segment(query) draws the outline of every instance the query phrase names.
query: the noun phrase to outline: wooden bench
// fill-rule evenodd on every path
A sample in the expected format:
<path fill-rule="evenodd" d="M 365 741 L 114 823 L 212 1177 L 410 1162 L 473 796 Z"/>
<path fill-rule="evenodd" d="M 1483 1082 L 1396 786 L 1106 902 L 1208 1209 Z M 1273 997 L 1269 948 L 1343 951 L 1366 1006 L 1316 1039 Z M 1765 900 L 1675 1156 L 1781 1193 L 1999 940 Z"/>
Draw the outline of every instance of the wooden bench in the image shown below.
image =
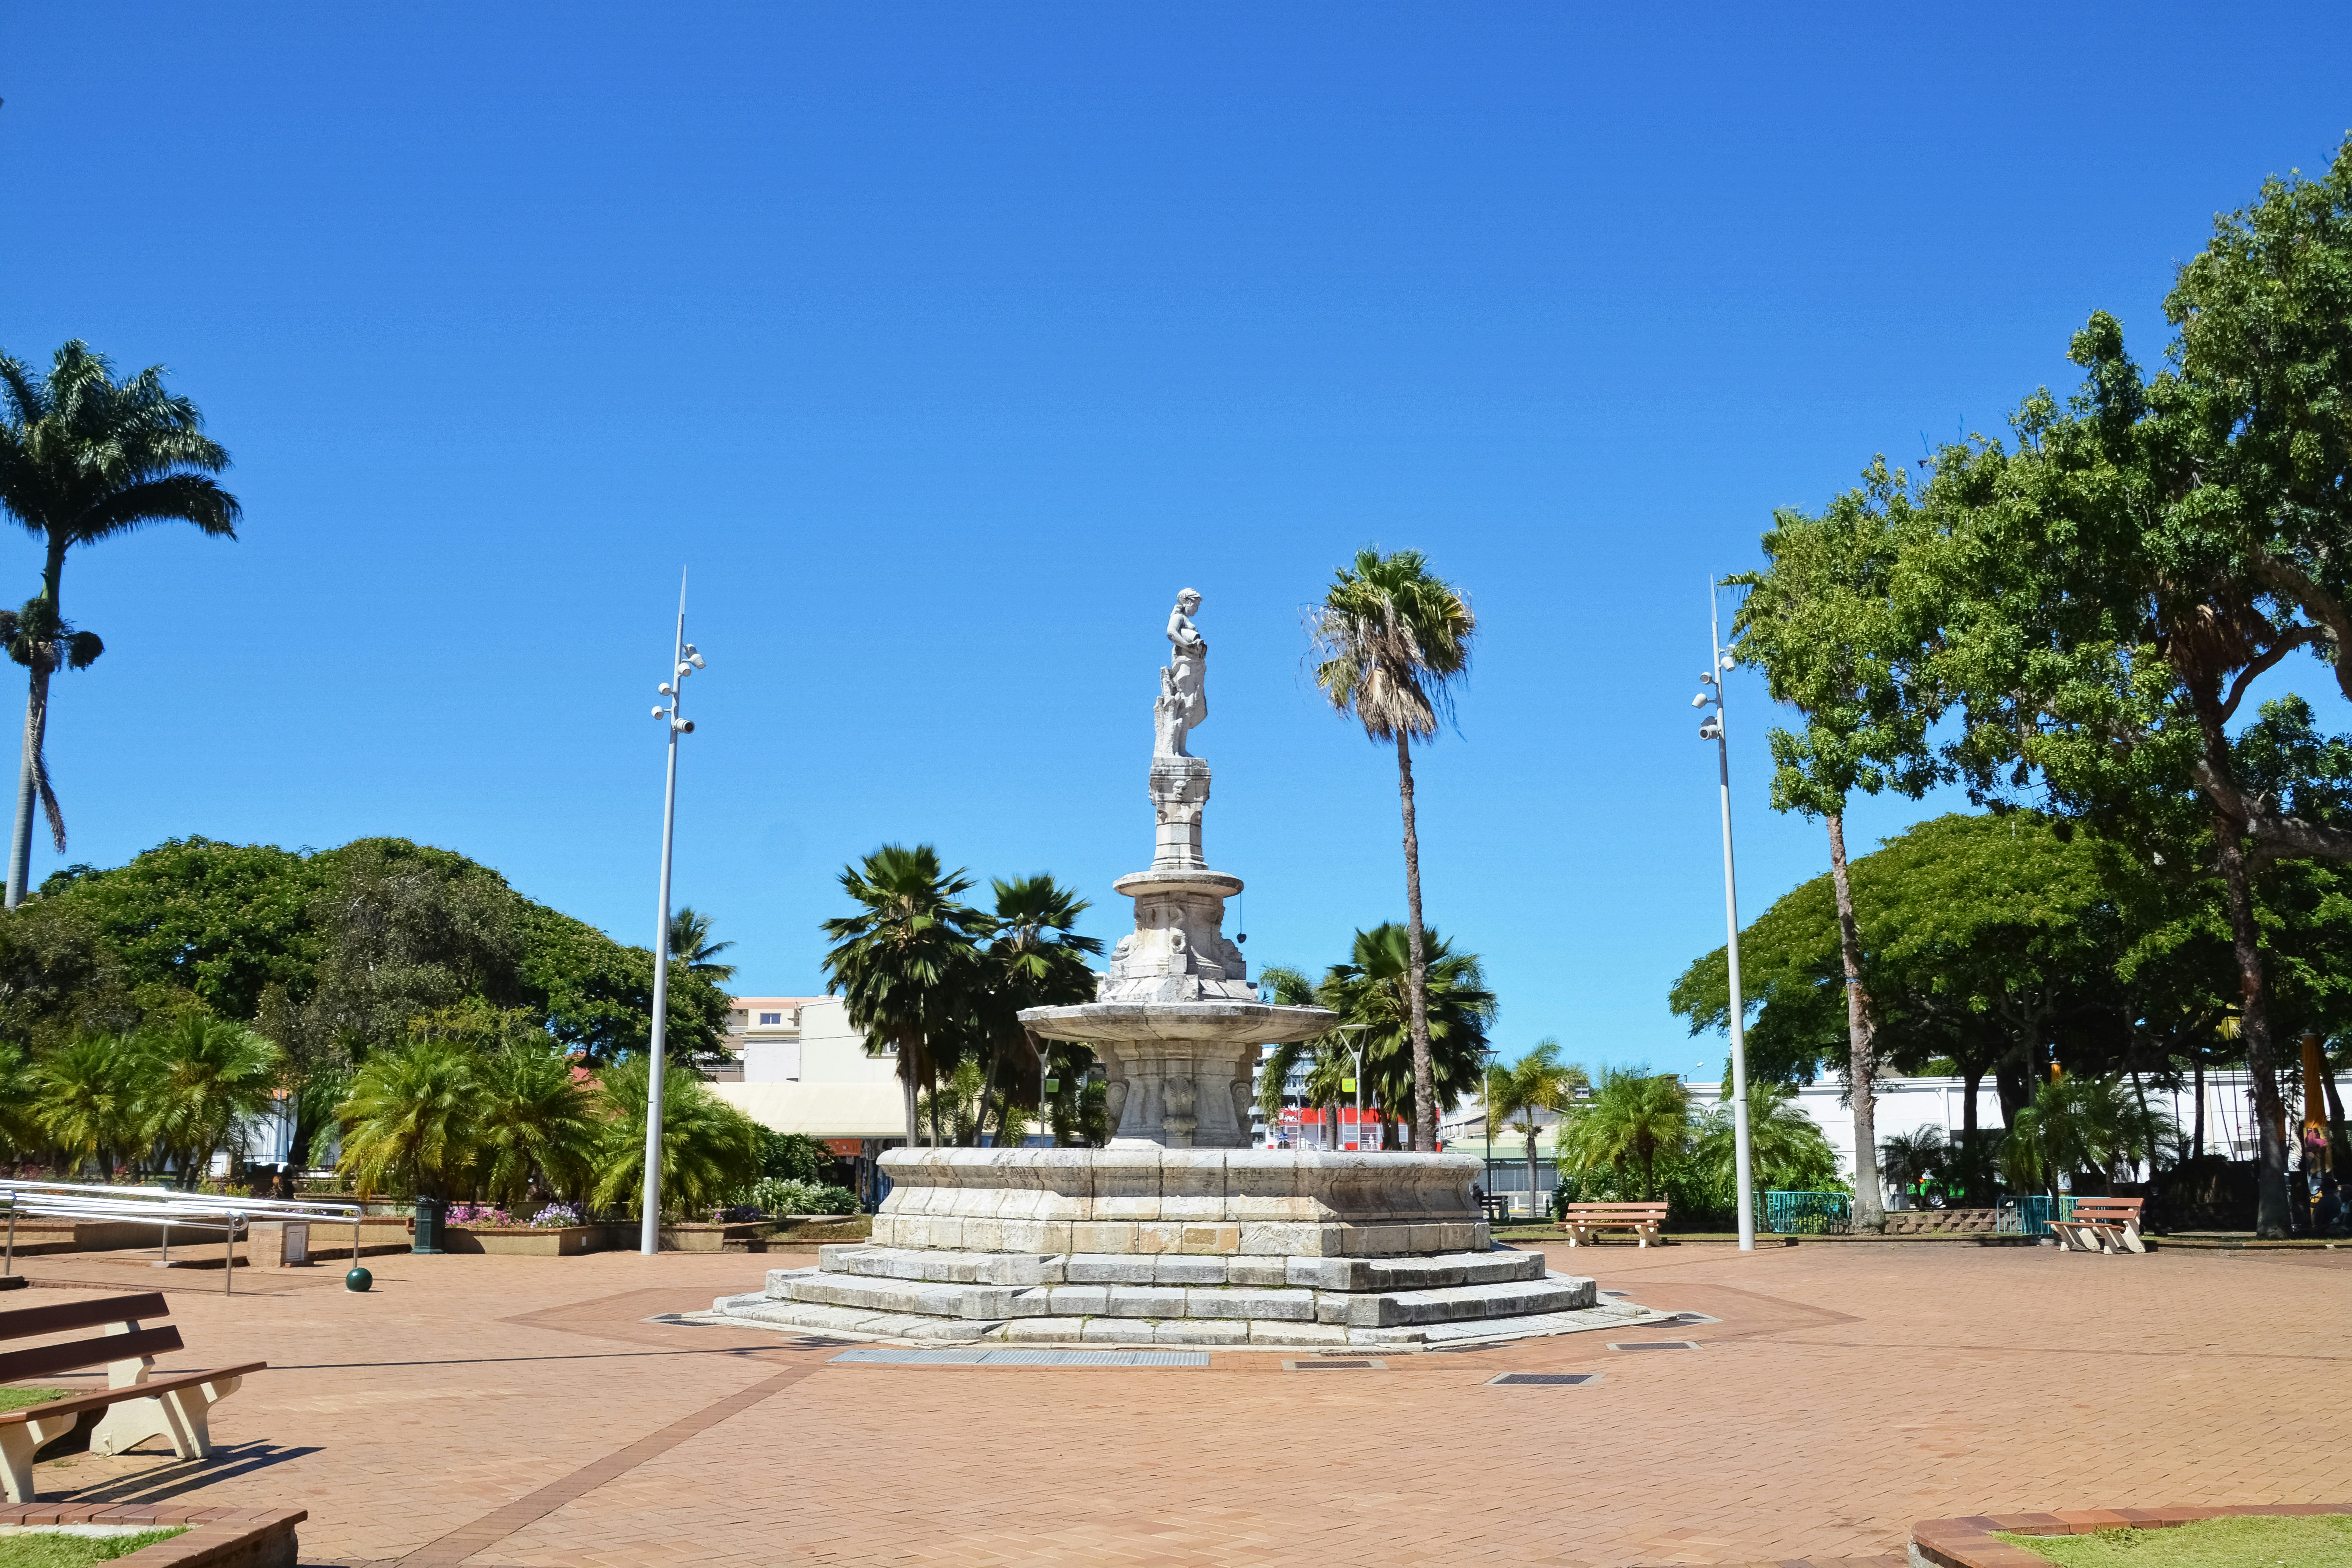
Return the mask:
<path fill-rule="evenodd" d="M 1593 1243 L 1601 1229 L 1632 1230 L 1640 1247 L 1659 1240 L 1659 1232 L 1668 1215 L 1668 1203 L 1660 1201 L 1653 1203 L 1571 1203 L 1566 1205 L 1560 1226 L 1566 1231 L 1570 1247 Z"/>
<path fill-rule="evenodd" d="M 166 1437 L 179 1459 L 204 1458 L 211 1452 L 208 1409 L 238 1387 L 244 1375 L 266 1368 L 262 1362 L 203 1371 L 152 1374 L 155 1356 L 184 1348 L 173 1325 L 145 1326 L 169 1314 L 161 1292 L 77 1300 L 0 1312 L 0 1342 L 18 1341 L 80 1329 L 103 1327 L 102 1334 L 0 1352 L 0 1383 L 11 1383 L 106 1365 L 109 1387 L 0 1414 L 0 1465 L 9 1502 L 35 1502 L 34 1465 L 41 1448 L 87 1426 L 90 1450 L 103 1455 L 121 1453 L 153 1436 Z"/>
<path fill-rule="evenodd" d="M 2058 1237 L 2060 1248 L 2113 1254 L 2126 1251 L 2143 1253 L 2147 1250 L 2140 1235 L 2140 1216 L 2145 1199 L 2138 1197 L 2080 1197 L 2074 1199 L 2068 1217 L 2051 1221 L 2052 1231 Z"/>

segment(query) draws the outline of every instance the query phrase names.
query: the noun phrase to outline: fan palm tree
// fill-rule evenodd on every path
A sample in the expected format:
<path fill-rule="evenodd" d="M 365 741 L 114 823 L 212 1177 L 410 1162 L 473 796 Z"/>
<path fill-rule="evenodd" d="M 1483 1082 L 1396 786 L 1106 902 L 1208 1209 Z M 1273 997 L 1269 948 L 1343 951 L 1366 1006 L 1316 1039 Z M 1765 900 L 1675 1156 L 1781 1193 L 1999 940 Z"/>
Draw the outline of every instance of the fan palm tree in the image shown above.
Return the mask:
<path fill-rule="evenodd" d="M 760 1177 L 761 1150 L 759 1125 L 711 1092 L 704 1080 L 689 1069 L 672 1063 L 665 1065 L 661 1194 L 671 1213 L 696 1215 L 716 1208 Z M 598 1108 L 604 1128 L 593 1198 L 600 1205 L 624 1205 L 643 1192 L 649 1057 L 641 1051 L 617 1066 L 603 1069 Z"/>
<path fill-rule="evenodd" d="M 1629 1163 L 1642 1172 L 1643 1202 L 1655 1199 L 1654 1169 L 1659 1156 L 1679 1152 L 1690 1142 L 1691 1121 L 1687 1093 L 1675 1077 L 1650 1075 L 1645 1068 L 1606 1069 L 1595 1094 L 1572 1116 L 1560 1144 L 1563 1160 L 1581 1171 L 1607 1165 L 1622 1176 Z"/>
<path fill-rule="evenodd" d="M 998 1114 L 997 1147 L 1011 1146 L 1011 1108 L 1038 1100 L 1047 1073 L 1039 1043 L 1019 1021 L 1018 1011 L 1030 1007 L 1080 1005 L 1095 1000 L 1098 978 L 1087 962 L 1104 951 L 1100 939 L 1075 934 L 1076 921 L 1091 904 L 1045 874 L 991 882 L 995 900 L 992 933 L 980 969 L 985 984 L 982 1011 L 989 1058 L 983 1099 Z M 1001 1069 L 1016 1047 L 1024 1066 L 1034 1064 L 1037 1093 L 997 1093 Z"/>
<path fill-rule="evenodd" d="M 284 1076 L 285 1057 L 277 1045 L 252 1030 L 190 1006 L 166 1026 L 142 1032 L 139 1040 L 148 1136 L 178 1162 L 183 1184 L 191 1185 L 209 1168 L 213 1156 L 241 1127 L 268 1111 Z"/>
<path fill-rule="evenodd" d="M 1751 1170 L 1757 1190 L 1821 1191 L 1842 1185 L 1837 1155 L 1819 1126 L 1799 1106 L 1795 1089 L 1785 1084 L 1764 1079 L 1750 1084 L 1748 1100 Z M 1728 1187 L 1736 1179 L 1736 1136 L 1728 1082 L 1720 1100 L 1700 1119 L 1695 1152 L 1698 1162 L 1717 1183 Z"/>
<path fill-rule="evenodd" d="M 37 1091 L 31 1063 L 23 1048 L 0 1041 L 0 1145 L 13 1162 L 35 1156 L 52 1142 L 40 1122 Z"/>
<path fill-rule="evenodd" d="M 1429 572 L 1425 556 L 1414 550 L 1384 555 L 1368 547 L 1338 572 L 1322 602 L 1310 612 L 1317 680 L 1336 710 L 1355 715 L 1371 742 L 1393 742 L 1397 752 L 1406 879 L 1415 1149 L 1433 1152 L 1436 1146 L 1437 1093 L 1431 1063 L 1431 1033 L 1425 1012 L 1425 966 L 1419 852 L 1410 742 L 1432 739 L 1451 706 L 1453 685 L 1465 674 L 1475 618 L 1462 594 Z"/>
<path fill-rule="evenodd" d="M 916 1095 L 938 1077 L 928 1044 L 957 1025 L 977 964 L 976 939 L 988 932 L 988 918 L 957 898 L 973 885 L 965 871 L 944 872 L 934 847 L 887 844 L 841 873 L 841 885 L 858 907 L 856 913 L 823 921 L 823 931 L 836 944 L 824 955 L 828 993 L 844 994 L 848 1020 L 875 1041 L 896 1047 L 910 1148 L 920 1140 Z M 935 1120 L 932 1139 L 937 1144 L 942 1130 Z"/>
<path fill-rule="evenodd" d="M 38 1123 L 71 1170 L 93 1156 L 98 1160 L 103 1179 L 112 1181 L 119 1155 L 145 1143 L 145 1115 L 138 1093 L 138 1046 L 131 1037 L 90 1037 L 47 1052 L 34 1063 L 29 1075 L 38 1106 Z"/>
<path fill-rule="evenodd" d="M 477 1056 L 452 1040 L 425 1035 L 394 1049 L 374 1054 L 353 1074 L 351 1090 L 337 1111 L 345 1131 L 339 1169 L 354 1175 L 359 1192 L 445 1198 L 471 1177 L 481 1095 Z"/>
<path fill-rule="evenodd" d="M 2037 1085 L 2032 1102 L 2017 1110 L 2000 1152 L 2001 1173 L 2013 1185 L 2023 1188 L 2045 1184 L 2054 1198 L 2060 1175 L 2079 1172 L 2106 1174 L 2123 1162 L 2153 1157 L 2165 1142 L 2177 1136 L 2178 1130 L 2168 1111 L 2141 1109 L 2125 1091 L 2119 1076 L 2097 1077 L 2066 1074 Z"/>
<path fill-rule="evenodd" d="M 719 961 L 719 955 L 737 944 L 732 942 L 711 942 L 714 926 L 712 918 L 693 909 L 690 905 L 681 905 L 672 913 L 669 931 L 669 952 L 673 962 L 682 963 L 688 972 L 722 984 L 734 979 L 738 966 Z"/>
<path fill-rule="evenodd" d="M 1433 1130 L 1434 1117 L 1454 1107 L 1482 1083 L 1486 1042 L 1497 1006 L 1476 954 L 1457 953 L 1435 929 L 1425 931 L 1416 957 L 1409 927 L 1387 922 L 1355 933 L 1349 963 L 1333 965 L 1315 992 L 1319 1005 L 1339 1014 L 1342 1025 L 1360 1026 L 1349 1037 L 1362 1052 L 1365 1076 L 1383 1110 L 1412 1103 L 1416 1110 L 1414 1145 L 1421 1148 L 1423 1118 Z M 1433 1098 L 1424 1111 L 1420 1098 L 1425 1087 Z"/>
<path fill-rule="evenodd" d="M 562 1197 L 577 1198 L 587 1186 L 602 1130 L 591 1094 L 575 1080 L 570 1058 L 551 1043 L 510 1046 L 485 1058 L 478 1068 L 479 1093 L 474 1134 L 481 1194 L 506 1205 L 522 1201 L 536 1182 Z"/>
<path fill-rule="evenodd" d="M 1537 1115 L 1547 1112 L 1563 1116 L 1574 1103 L 1578 1091 L 1591 1088 L 1590 1075 L 1581 1066 L 1559 1061 L 1560 1047 L 1556 1039 L 1545 1038 L 1508 1068 L 1497 1066 L 1487 1069 L 1484 1091 L 1489 1114 L 1507 1123 L 1514 1117 L 1520 1118 L 1528 1167 L 1530 1213 L 1536 1212 L 1538 1186 Z"/>
<path fill-rule="evenodd" d="M 50 678 L 58 668 L 86 668 L 103 650 L 96 634 L 75 631 L 62 616 L 60 574 L 68 551 L 161 521 L 187 521 L 208 536 L 233 539 L 241 504 L 211 477 L 229 467 L 227 452 L 203 434 L 201 415 L 191 400 L 166 393 L 160 366 L 116 382 L 110 363 L 77 339 L 58 348 L 45 376 L 13 357 L 0 354 L 0 511 L 32 532 L 46 547 L 41 593 L 0 625 L 9 656 L 29 670 L 28 702 L 5 905 L 13 910 L 24 900 L 29 869 L 34 805 L 37 795 L 47 814 L 55 848 L 63 853 L 67 836 L 47 769 L 44 746 Z"/>

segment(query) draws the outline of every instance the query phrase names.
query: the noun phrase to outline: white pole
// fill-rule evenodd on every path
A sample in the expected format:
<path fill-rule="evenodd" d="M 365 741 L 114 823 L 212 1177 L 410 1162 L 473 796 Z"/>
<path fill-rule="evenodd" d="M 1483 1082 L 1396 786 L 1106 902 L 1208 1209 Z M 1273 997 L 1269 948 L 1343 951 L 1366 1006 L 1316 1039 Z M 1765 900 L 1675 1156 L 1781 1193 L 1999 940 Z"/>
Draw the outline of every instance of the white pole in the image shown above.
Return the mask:
<path fill-rule="evenodd" d="M 1724 676 L 1730 663 L 1723 654 L 1713 579 L 1709 583 L 1711 640 L 1715 653 L 1710 668 L 1716 710 L 1727 920 L 1729 1005 L 1738 1247 L 1741 1251 L 1753 1251 L 1755 1242 L 1752 1167 L 1744 1044 L 1744 1005 L 1740 979 L 1735 866 L 1727 737 L 1724 723 Z"/>
<path fill-rule="evenodd" d="M 682 571 L 681 594 L 669 689 L 667 764 L 659 877 L 658 910 L 652 1003 L 652 1020 L 648 1066 L 648 1104 L 641 1226 L 641 1253 L 655 1257 L 659 1252 L 660 1188 L 663 1140 L 663 1096 L 666 1069 L 666 1022 L 673 845 L 678 746 L 683 721 L 678 717 L 686 664 L 683 627 L 686 580 Z"/>

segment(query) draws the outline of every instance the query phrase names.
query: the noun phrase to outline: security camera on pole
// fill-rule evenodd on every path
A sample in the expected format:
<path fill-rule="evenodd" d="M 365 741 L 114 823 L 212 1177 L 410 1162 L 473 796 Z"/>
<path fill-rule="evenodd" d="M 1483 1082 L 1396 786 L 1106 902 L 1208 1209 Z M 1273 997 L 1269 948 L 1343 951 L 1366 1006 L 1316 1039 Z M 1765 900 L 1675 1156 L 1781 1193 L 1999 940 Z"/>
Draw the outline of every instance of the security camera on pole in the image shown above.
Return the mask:
<path fill-rule="evenodd" d="M 667 705 L 652 708 L 652 717 L 667 721 L 668 750 L 659 877 L 659 904 L 655 957 L 648 1070 L 648 1103 L 641 1229 L 641 1252 L 651 1257 L 659 1251 L 660 1189 L 663 1142 L 663 1093 L 666 1070 L 666 1023 L 671 900 L 671 877 L 679 736 L 694 732 L 694 722 L 680 715 L 684 679 L 706 667 L 702 656 L 684 637 L 685 575 L 683 572 L 671 678 L 656 688 Z"/>
<path fill-rule="evenodd" d="M 1715 600 L 1715 584 L 1709 580 L 1712 657 L 1709 668 L 1700 679 L 1704 689 L 1691 700 L 1694 707 L 1704 708 L 1712 703 L 1714 710 L 1701 724 L 1699 737 L 1717 744 L 1727 915 L 1729 1002 L 1728 1011 L 1735 1141 L 1738 1247 L 1743 1251 L 1754 1249 L 1754 1213 L 1751 1156 L 1744 1045 L 1744 1005 L 1741 992 L 1732 828 L 1722 677 L 1736 662 L 1722 647 Z"/>

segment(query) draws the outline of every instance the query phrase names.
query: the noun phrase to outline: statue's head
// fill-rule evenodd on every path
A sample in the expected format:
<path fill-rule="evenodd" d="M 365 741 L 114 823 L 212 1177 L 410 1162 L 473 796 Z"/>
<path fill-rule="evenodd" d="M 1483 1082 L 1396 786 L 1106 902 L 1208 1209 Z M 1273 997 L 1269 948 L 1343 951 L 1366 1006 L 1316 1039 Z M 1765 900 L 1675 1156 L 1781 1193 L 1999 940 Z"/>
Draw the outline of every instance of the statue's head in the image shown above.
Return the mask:
<path fill-rule="evenodd" d="M 1177 596 L 1177 606 L 1189 616 L 1198 609 L 1202 602 L 1202 596 L 1198 592 L 1188 587 L 1181 591 Z"/>

